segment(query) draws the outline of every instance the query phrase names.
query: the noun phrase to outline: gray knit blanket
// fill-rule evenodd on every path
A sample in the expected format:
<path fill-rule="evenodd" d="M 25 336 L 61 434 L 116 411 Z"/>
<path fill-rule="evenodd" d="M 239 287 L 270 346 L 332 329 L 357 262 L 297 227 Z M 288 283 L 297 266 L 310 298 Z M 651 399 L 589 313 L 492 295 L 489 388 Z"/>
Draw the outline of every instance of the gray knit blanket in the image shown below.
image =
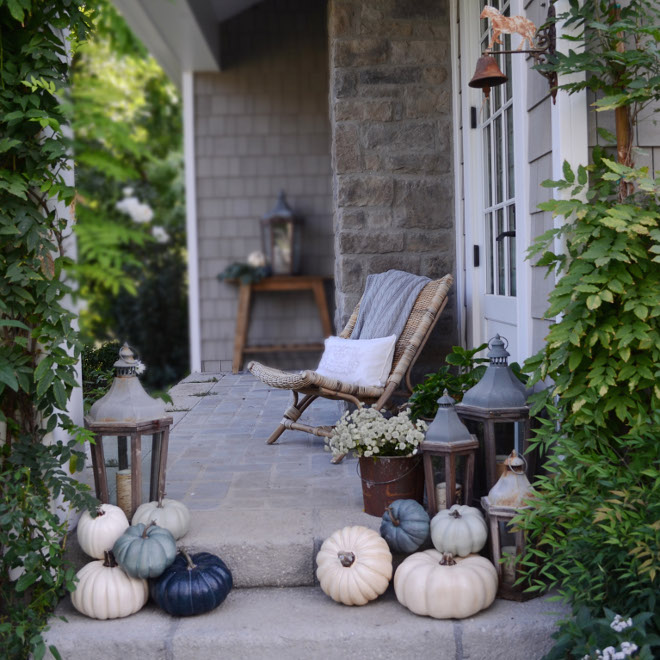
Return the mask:
<path fill-rule="evenodd" d="M 370 339 L 395 335 L 399 337 L 404 328 L 417 297 L 426 284 L 432 280 L 428 278 L 397 270 L 390 270 L 384 273 L 368 275 L 364 293 L 361 301 L 356 324 L 351 334 L 351 339 Z"/>

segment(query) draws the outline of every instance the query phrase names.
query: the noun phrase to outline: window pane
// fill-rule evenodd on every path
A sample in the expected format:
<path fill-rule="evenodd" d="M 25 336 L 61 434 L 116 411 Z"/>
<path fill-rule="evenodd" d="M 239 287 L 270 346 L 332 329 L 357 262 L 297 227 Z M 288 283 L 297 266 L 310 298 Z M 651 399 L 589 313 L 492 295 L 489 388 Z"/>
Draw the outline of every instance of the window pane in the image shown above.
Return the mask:
<path fill-rule="evenodd" d="M 486 128 L 484 134 L 484 153 L 486 177 L 484 184 L 485 184 L 485 207 L 487 208 L 493 205 L 492 196 L 492 161 L 491 128 L 490 123 Z"/>
<path fill-rule="evenodd" d="M 495 203 L 501 203 L 503 200 L 503 169 L 504 147 L 502 140 L 502 116 L 500 115 L 494 119 L 495 133 L 494 147 L 496 175 L 495 188 Z"/>
<path fill-rule="evenodd" d="M 516 237 L 513 236 L 508 239 L 509 251 L 508 260 L 509 258 L 509 288 L 511 296 L 517 296 L 516 277 Z M 508 230 L 515 232 L 516 228 L 515 209 L 515 205 L 511 204 L 508 208 Z"/>
<path fill-rule="evenodd" d="M 514 160 L 514 145 L 513 122 L 513 108 L 509 107 L 506 111 L 506 123 L 507 145 L 507 199 L 513 199 L 515 195 L 515 183 Z"/>
<path fill-rule="evenodd" d="M 497 293 L 500 295 L 506 295 L 505 272 L 505 239 L 496 240 L 497 248 Z M 503 209 L 501 208 L 496 211 L 497 224 L 496 231 L 496 237 L 500 235 L 504 230 L 504 216 Z"/>
<path fill-rule="evenodd" d="M 487 279 L 486 286 L 486 292 L 490 294 L 494 294 L 494 276 L 493 278 L 494 268 L 493 241 L 492 214 L 488 212 L 485 217 L 486 227 L 486 275 Z"/>

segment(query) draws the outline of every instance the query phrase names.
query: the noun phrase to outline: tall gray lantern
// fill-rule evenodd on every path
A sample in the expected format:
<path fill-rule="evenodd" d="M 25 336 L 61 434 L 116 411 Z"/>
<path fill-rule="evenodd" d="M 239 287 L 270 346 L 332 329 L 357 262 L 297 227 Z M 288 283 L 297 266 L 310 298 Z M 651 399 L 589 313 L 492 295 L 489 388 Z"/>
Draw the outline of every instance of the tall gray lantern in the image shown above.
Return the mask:
<path fill-rule="evenodd" d="M 301 244 L 301 231 L 302 220 L 296 217 L 286 201 L 285 192 L 281 190 L 275 207 L 261 219 L 262 248 L 270 264 L 274 275 L 297 275 L 300 268 Z"/>
<path fill-rule="evenodd" d="M 445 388 L 443 396 L 438 400 L 438 410 L 426 433 L 425 439 L 421 444 L 424 466 L 428 508 L 429 515 L 435 515 L 439 508 L 448 508 L 457 502 L 457 457 L 464 457 L 464 468 L 462 482 L 463 504 L 471 504 L 475 459 L 475 453 L 479 446 L 477 438 L 469 432 L 456 413 L 454 400 Z M 433 456 L 441 457 L 444 461 L 444 493 L 440 485 L 436 485 Z M 439 507 L 439 499 L 443 493 L 445 507 Z"/>
<path fill-rule="evenodd" d="M 95 442 L 91 447 L 96 496 L 103 503 L 109 502 L 108 483 L 103 443 L 106 437 L 117 436 L 118 470 L 117 476 L 118 492 L 118 503 L 125 511 L 130 519 L 142 500 L 142 435 L 152 435 L 151 453 L 150 500 L 157 500 L 164 496 L 169 433 L 174 418 L 166 414 L 164 401 L 150 397 L 143 388 L 137 376 L 136 370 L 139 364 L 128 345 L 124 344 L 119 352 L 119 359 L 114 363 L 115 377 L 108 393 L 93 405 L 85 419 L 85 427 L 95 435 Z M 120 501 L 120 483 L 126 486 L 127 503 L 123 505 Z M 127 438 L 130 438 L 131 453 L 130 468 L 128 459 Z"/>
<path fill-rule="evenodd" d="M 456 412 L 472 432 L 479 438 L 480 450 L 477 468 L 478 479 L 476 484 L 479 496 L 485 495 L 489 491 L 506 468 L 504 461 L 514 448 L 520 454 L 525 454 L 527 461 L 527 473 L 530 480 L 535 468 L 535 455 L 526 453 L 529 445 L 530 431 L 529 407 L 527 406 L 525 388 L 508 365 L 508 342 L 497 334 L 489 343 L 489 364 L 481 380 L 464 394 L 462 402 L 456 405 Z"/>

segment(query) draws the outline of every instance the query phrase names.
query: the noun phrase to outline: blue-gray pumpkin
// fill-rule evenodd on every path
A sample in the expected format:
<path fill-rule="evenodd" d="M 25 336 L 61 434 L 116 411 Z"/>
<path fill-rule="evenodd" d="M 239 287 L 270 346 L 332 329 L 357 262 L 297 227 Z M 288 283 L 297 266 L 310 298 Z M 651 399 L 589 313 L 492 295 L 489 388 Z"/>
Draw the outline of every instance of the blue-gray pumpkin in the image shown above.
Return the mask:
<path fill-rule="evenodd" d="M 428 537 L 430 524 L 429 517 L 423 506 L 413 499 L 401 499 L 395 501 L 388 506 L 383 515 L 379 533 L 387 542 L 393 553 L 411 553 L 416 551 Z"/>
<path fill-rule="evenodd" d="M 220 558 L 210 553 L 202 552 L 190 555 L 184 550 L 176 558 L 173 564 L 166 569 L 160 577 L 151 581 L 150 593 L 157 605 L 170 614 L 176 616 L 190 616 L 204 613 L 216 608 L 225 600 L 233 585 L 233 579 L 230 570 Z"/>
<path fill-rule="evenodd" d="M 142 522 L 128 528 L 124 534 L 118 538 L 113 547 L 113 552 L 117 562 L 124 571 L 131 577 L 144 578 L 154 578 L 160 576 L 166 568 L 172 564 L 176 556 L 176 542 L 171 532 L 152 523 L 146 527 Z"/>

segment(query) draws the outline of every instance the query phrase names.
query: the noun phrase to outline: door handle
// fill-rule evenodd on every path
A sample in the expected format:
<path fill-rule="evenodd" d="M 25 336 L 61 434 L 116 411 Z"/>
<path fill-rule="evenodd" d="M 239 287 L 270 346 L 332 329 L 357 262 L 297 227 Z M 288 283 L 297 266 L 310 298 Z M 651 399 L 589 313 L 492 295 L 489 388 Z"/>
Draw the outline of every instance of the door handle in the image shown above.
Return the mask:
<path fill-rule="evenodd" d="M 515 230 L 509 230 L 511 231 L 506 231 L 499 234 L 496 238 L 496 242 L 498 242 L 502 240 L 506 237 L 513 237 L 517 236 Z"/>

